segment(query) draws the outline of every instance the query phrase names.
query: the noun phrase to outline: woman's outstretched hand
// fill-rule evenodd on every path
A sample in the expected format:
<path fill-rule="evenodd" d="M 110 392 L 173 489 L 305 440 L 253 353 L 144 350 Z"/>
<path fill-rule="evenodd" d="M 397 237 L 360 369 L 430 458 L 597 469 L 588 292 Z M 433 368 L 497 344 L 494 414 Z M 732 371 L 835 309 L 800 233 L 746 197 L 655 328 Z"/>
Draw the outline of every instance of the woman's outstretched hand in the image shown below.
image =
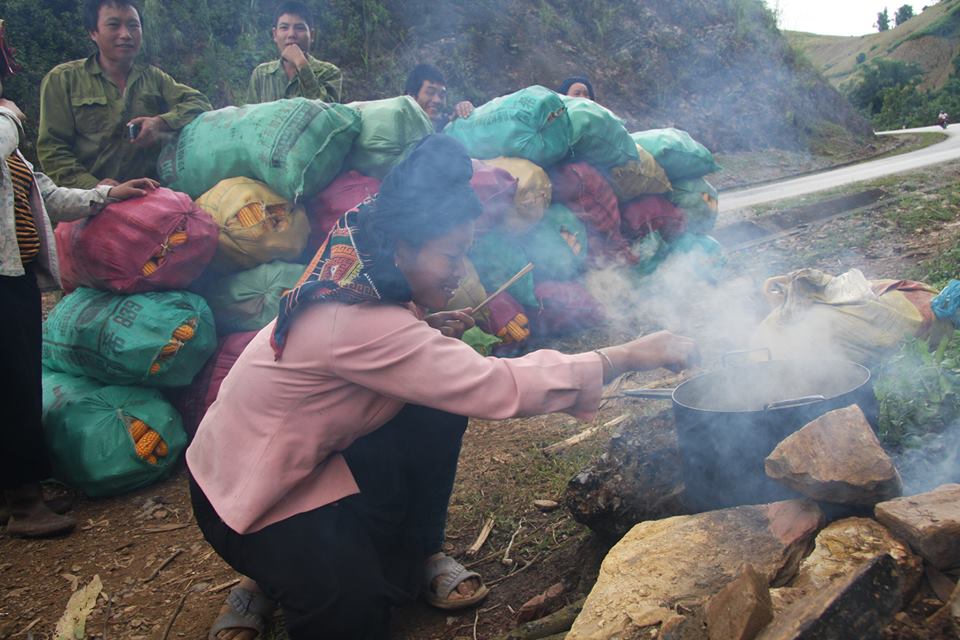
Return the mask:
<path fill-rule="evenodd" d="M 690 338 L 679 336 L 667 331 L 659 331 L 619 345 L 607 347 L 599 350 L 608 360 L 604 360 L 604 382 L 608 381 L 628 371 L 647 370 L 664 367 L 673 371 L 679 371 L 698 364 L 700 360 L 700 354 L 696 343 Z"/>

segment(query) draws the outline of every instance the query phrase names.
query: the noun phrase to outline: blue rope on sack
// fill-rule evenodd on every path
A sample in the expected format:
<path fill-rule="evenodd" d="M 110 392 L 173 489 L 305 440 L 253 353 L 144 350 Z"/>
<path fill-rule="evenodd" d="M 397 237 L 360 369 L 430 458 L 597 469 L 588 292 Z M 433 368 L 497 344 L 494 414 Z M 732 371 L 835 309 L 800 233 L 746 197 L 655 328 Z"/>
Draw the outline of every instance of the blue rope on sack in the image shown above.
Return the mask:
<path fill-rule="evenodd" d="M 945 288 L 935 297 L 931 300 L 931 307 L 934 313 L 938 318 L 945 319 L 949 319 L 956 328 L 960 329 L 960 280 L 951 280 Z"/>

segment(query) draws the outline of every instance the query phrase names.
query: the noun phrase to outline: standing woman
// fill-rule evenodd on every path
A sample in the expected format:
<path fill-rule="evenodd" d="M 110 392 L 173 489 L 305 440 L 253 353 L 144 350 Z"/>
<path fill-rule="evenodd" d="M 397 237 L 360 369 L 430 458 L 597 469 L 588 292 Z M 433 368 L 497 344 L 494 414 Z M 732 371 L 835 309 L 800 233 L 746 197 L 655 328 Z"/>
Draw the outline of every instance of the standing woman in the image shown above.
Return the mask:
<path fill-rule="evenodd" d="M 50 216 L 57 220 L 71 220 L 93 215 L 109 202 L 143 195 L 158 185 L 150 179 L 137 179 L 114 187 L 102 186 L 89 190 L 59 188 L 43 173 L 35 172 L 19 150 L 25 116 L 12 100 L 0 97 L 0 262 L 0 332 L 4 337 L 0 351 L 0 405 L 5 410 L 0 426 L 0 487 L 3 491 L 8 513 L 7 534 L 24 537 L 42 537 L 66 533 L 75 526 L 74 518 L 54 512 L 43 500 L 39 482 L 51 475 L 41 424 L 42 400 L 41 360 L 42 318 L 40 286 L 54 288 L 60 285 L 55 246 Z M 9 77 L 15 70 L 4 42 L 3 24 L 0 20 L 0 96 L 3 92 L 2 80 Z"/>
<path fill-rule="evenodd" d="M 684 366 L 697 356 L 693 341 L 662 332 L 604 350 L 571 355 L 544 349 L 516 359 L 484 358 L 455 337 L 473 323 L 465 311 L 425 318 L 423 310 L 443 307 L 459 284 L 481 206 L 470 186 L 471 161 L 462 145 L 446 135 L 428 135 L 384 180 L 377 198 L 344 215 L 331 232 L 300 283 L 283 301 L 278 319 L 258 333 L 230 371 L 187 452 L 194 509 L 200 529 L 219 555 L 282 606 L 291 640 L 387 638 L 390 608 L 420 594 L 437 607 L 457 606 L 465 596 L 476 602 L 487 593 L 478 576 L 441 552 L 443 528 L 460 448 L 463 416 L 498 419 L 562 411 L 589 420 L 597 410 L 603 383 L 627 370 Z"/>

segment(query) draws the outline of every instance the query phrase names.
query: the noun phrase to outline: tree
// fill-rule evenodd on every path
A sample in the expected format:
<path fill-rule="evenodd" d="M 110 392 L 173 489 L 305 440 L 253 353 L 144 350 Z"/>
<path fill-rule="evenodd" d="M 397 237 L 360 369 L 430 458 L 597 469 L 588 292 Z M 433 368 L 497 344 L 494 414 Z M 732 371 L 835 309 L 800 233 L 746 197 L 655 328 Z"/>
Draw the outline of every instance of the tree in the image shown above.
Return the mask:
<path fill-rule="evenodd" d="M 875 58 L 870 63 L 863 66 L 863 73 L 862 80 L 850 89 L 847 95 L 849 100 L 869 117 L 880 113 L 883 106 L 883 93 L 886 89 L 905 86 L 917 82 L 922 75 L 922 70 L 918 65 L 884 58 Z"/>
<path fill-rule="evenodd" d="M 880 33 L 890 29 L 890 22 L 888 10 L 885 6 L 884 11 L 877 13 L 877 21 L 875 25 Z"/>
<path fill-rule="evenodd" d="M 914 12 L 912 6 L 905 4 L 900 7 L 896 12 L 895 17 L 895 25 L 898 26 L 902 24 L 914 16 Z"/>

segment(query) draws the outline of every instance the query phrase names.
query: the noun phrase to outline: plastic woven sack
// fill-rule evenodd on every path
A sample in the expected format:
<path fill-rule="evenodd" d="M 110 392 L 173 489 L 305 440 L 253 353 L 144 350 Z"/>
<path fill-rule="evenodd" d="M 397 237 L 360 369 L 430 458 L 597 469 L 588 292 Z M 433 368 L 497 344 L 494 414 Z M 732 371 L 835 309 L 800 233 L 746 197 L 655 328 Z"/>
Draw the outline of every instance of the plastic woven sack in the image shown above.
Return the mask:
<path fill-rule="evenodd" d="M 197 199 L 197 204 L 211 215 L 220 228 L 218 251 L 211 262 L 211 268 L 219 273 L 228 273 L 247 269 L 275 260 L 293 261 L 301 257 L 306 247 L 310 233 L 310 226 L 302 206 L 295 206 L 261 182 L 247 178 L 240 177 L 224 180 Z"/>
<path fill-rule="evenodd" d="M 572 137 L 572 126 L 563 101 L 558 94 L 541 86 L 535 85 L 495 99 L 479 107 L 467 118 L 457 118 L 445 127 L 444 132 L 460 140 L 466 147 L 471 157 L 485 159 L 503 156 L 508 157 L 524 158 L 543 167 L 551 165 L 565 158 L 570 152 Z"/>
<path fill-rule="evenodd" d="M 711 236 L 691 233 L 685 233 L 672 241 L 671 246 L 673 257 L 686 256 L 694 274 L 698 277 L 712 283 L 720 281 L 726 260 L 722 247 L 718 241 Z"/>
<path fill-rule="evenodd" d="M 167 396 L 181 415 L 184 429 L 190 438 L 194 436 L 199 425 L 206 412 L 216 399 L 220 387 L 227 374 L 245 348 L 258 333 L 255 331 L 227 334 L 219 340 L 216 351 L 196 377 L 191 385 L 167 390 Z"/>
<path fill-rule="evenodd" d="M 330 230 L 341 216 L 367 199 L 377 194 L 380 186 L 380 180 L 366 176 L 352 170 L 340 175 L 323 190 L 310 199 L 306 206 L 312 233 L 307 246 L 315 252 L 326 238 Z"/>
<path fill-rule="evenodd" d="M 676 238 L 685 231 L 686 223 L 686 218 L 683 212 L 662 196 L 656 195 L 647 195 L 620 205 L 622 235 L 628 238 L 636 239 L 657 230 L 665 240 L 670 241 Z"/>
<path fill-rule="evenodd" d="M 605 314 L 602 307 L 580 282 L 568 281 L 562 282 L 546 281 L 537 284 L 535 292 L 539 303 L 539 309 L 534 318 L 533 322 L 536 335 L 544 337 L 556 337 L 597 326 L 604 322 Z"/>
<path fill-rule="evenodd" d="M 520 271 L 529 261 L 521 244 L 514 236 L 499 232 L 492 232 L 476 238 L 468 255 L 475 268 L 485 289 L 490 292 L 494 291 Z M 535 306 L 533 273 L 527 273 L 507 290 L 517 301 L 526 306 Z"/>
<path fill-rule="evenodd" d="M 639 145 L 636 145 L 639 161 L 631 161 L 611 168 L 608 173 L 609 182 L 620 202 L 632 200 L 645 194 L 659 194 L 668 192 L 672 189 L 670 181 L 663 169 L 649 152 Z"/>
<path fill-rule="evenodd" d="M 156 290 L 184 288 L 200 275 L 216 251 L 218 227 L 209 214 L 197 207 L 189 196 L 161 187 L 143 197 L 110 204 L 95 216 L 76 221 L 62 222 L 56 226 L 55 234 L 64 288 L 68 292 L 80 286 L 109 290 L 116 293 L 135 293 Z"/>
<path fill-rule="evenodd" d="M 257 331 L 271 322 L 278 314 L 280 299 L 283 293 L 294 287 L 305 270 L 305 265 L 275 261 L 214 280 L 204 292 L 204 296 L 214 315 L 218 332 L 222 334 L 251 331 Z"/>
<path fill-rule="evenodd" d="M 216 334 L 212 312 L 200 296 L 184 291 L 150 292 L 125 296 L 81 287 L 68 295 L 55 306 L 43 326 L 43 365 L 51 370 L 92 377 L 109 384 L 160 386 L 188 385 L 216 348 Z"/>
<path fill-rule="evenodd" d="M 473 175 L 470 182 L 483 208 L 482 214 L 475 222 L 476 233 L 481 234 L 500 226 L 506 219 L 515 215 L 515 202 L 519 181 L 508 171 L 479 160 L 473 159 Z"/>
<path fill-rule="evenodd" d="M 673 190 L 667 195 L 667 199 L 679 208 L 683 209 L 686 215 L 686 226 L 687 230 L 694 233 L 705 234 L 712 230 L 715 225 L 718 214 L 718 193 L 714 187 L 703 178 L 677 180 L 673 184 Z"/>
<path fill-rule="evenodd" d="M 604 170 L 631 162 L 640 162 L 636 146 L 621 119 L 608 109 L 589 99 L 561 96 L 571 120 L 572 132 L 572 157 L 574 161 L 585 162 Z"/>
<path fill-rule="evenodd" d="M 498 157 L 486 160 L 485 164 L 505 170 L 518 181 L 514 201 L 515 207 L 508 211 L 504 223 L 511 231 L 522 233 L 538 222 L 551 202 L 552 186 L 547 173 L 537 165 L 521 158 Z"/>
<path fill-rule="evenodd" d="M 358 111 L 360 115 L 361 129 L 346 159 L 345 166 L 368 176 L 382 179 L 390 169 L 402 160 L 417 142 L 427 135 L 434 133 L 434 125 L 412 97 L 405 95 L 381 100 L 349 103 L 347 106 Z"/>
<path fill-rule="evenodd" d="M 43 374 L 43 411 L 44 433 L 55 476 L 60 480 L 92 497 L 112 496 L 147 486 L 169 475 L 187 444 L 179 413 L 163 398 L 158 390 L 125 386 L 105 386 L 91 379 L 45 370 Z M 137 455 L 137 445 L 139 441 L 145 455 Z"/>
<path fill-rule="evenodd" d="M 960 280 L 950 280 L 948 284 L 931 302 L 931 307 L 935 315 L 939 318 L 946 320 L 950 320 L 955 328 L 960 328 Z"/>
<path fill-rule="evenodd" d="M 635 275 L 645 276 L 654 272 L 669 256 L 670 248 L 659 232 L 655 231 L 645 235 L 631 245 L 630 250 L 635 259 L 635 263 L 630 268 Z"/>
<path fill-rule="evenodd" d="M 472 262 L 465 257 L 464 261 L 465 273 L 453 295 L 443 310 L 457 310 L 467 308 L 473 308 L 480 304 L 487 296 L 487 292 Z M 487 308 L 479 310 L 476 318 L 478 322 L 483 322 L 488 319 L 489 312 Z"/>
<path fill-rule="evenodd" d="M 359 112 L 346 106 L 299 98 L 295 98 L 239 107 L 228 107 L 203 113 L 183 129 L 173 143 L 163 147 L 158 160 L 158 174 L 163 183 L 196 198 L 224 179 L 242 176 L 263 181 L 287 200 L 294 201 L 322 190 L 338 174 L 361 128 Z"/>
<path fill-rule="evenodd" d="M 567 208 L 562 205 L 551 205 L 540 222 L 523 239 L 524 252 L 536 267 L 533 273 L 535 282 L 554 280 L 569 280 L 575 278 L 584 270 L 587 257 L 588 238 L 585 225 Z"/>
<path fill-rule="evenodd" d="M 681 179 L 702 177 L 722 169 L 715 161 L 711 152 L 704 146 L 692 138 L 687 132 L 672 128 L 664 128 L 637 132 L 630 134 L 634 141 L 649 152 L 663 169 L 671 182 Z"/>
<path fill-rule="evenodd" d="M 481 329 L 501 339 L 501 344 L 496 346 L 493 351 L 497 352 L 499 348 L 514 346 L 524 343 L 531 335 L 529 320 L 521 304 L 506 291 L 491 300 L 489 304 L 490 318 L 488 325 L 481 325 Z"/>

